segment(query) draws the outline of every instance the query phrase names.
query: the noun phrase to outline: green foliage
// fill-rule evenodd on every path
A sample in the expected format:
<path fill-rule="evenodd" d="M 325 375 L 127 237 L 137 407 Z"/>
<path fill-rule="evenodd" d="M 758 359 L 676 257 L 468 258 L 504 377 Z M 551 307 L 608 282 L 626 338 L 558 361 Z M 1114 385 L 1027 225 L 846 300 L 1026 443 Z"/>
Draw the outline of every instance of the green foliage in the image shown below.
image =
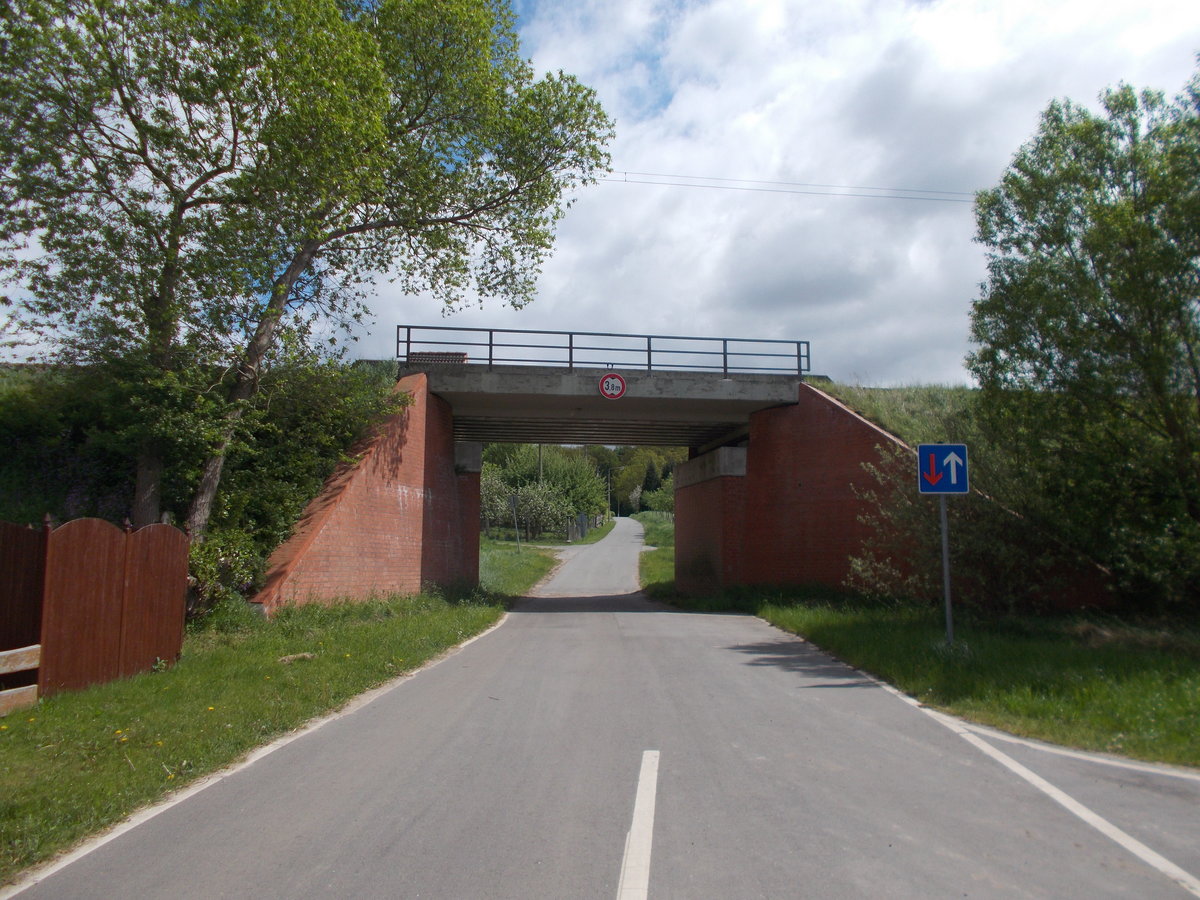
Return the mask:
<path fill-rule="evenodd" d="M 480 544 L 480 584 L 484 589 L 506 597 L 522 597 L 552 570 L 557 562 L 553 552 L 546 550 L 483 538 Z"/>
<path fill-rule="evenodd" d="M 394 392 L 394 362 L 344 364 L 302 356 L 291 363 L 270 369 L 263 377 L 253 414 L 244 419 L 244 437 L 230 449 L 224 481 L 213 512 L 213 527 L 247 530 L 264 555 L 287 537 L 307 502 L 316 495 L 337 464 L 350 460 L 351 447 L 385 417 L 399 411 L 408 399 Z"/>
<path fill-rule="evenodd" d="M 213 527 L 204 542 L 192 545 L 190 609 L 195 615 L 236 600 L 255 585 L 267 555 L 287 536 L 303 508 L 358 438 L 384 417 L 398 410 L 404 399 L 393 393 L 395 364 L 342 364 L 300 355 L 265 372 L 262 389 L 242 420 L 238 442 L 231 448 L 227 474 L 217 498 Z M 37 523 L 46 512 L 58 520 L 93 514 L 119 524 L 129 515 L 140 426 L 126 411 L 148 387 L 112 375 L 108 366 L 3 369 L 0 395 L 0 519 Z M 169 426 L 179 434 L 166 457 L 170 484 L 178 487 L 165 496 L 166 512 L 178 522 L 186 511 L 190 492 L 208 448 L 203 430 L 188 419 L 188 406 L 203 406 L 207 384 L 174 379 L 172 406 L 178 413 Z"/>
<path fill-rule="evenodd" d="M 997 435 L 983 424 L 985 396 L 978 390 L 956 387 L 866 388 L 832 384 L 824 388 L 856 411 L 908 443 L 964 442 L 970 450 L 973 494 L 948 499 L 955 604 L 996 611 L 1031 611 L 1052 608 L 1068 595 L 1073 603 L 1102 608 L 1131 599 L 1110 595 L 1097 563 L 1072 538 L 1072 523 L 1048 521 L 1031 516 L 1022 502 L 1030 476 L 1028 464 L 1008 434 Z M 850 588 L 877 601 L 933 607 L 941 600 L 941 533 L 937 498 L 919 495 L 914 484 L 915 463 L 912 451 L 880 439 L 881 463 L 866 467 L 861 480 L 853 486 L 858 496 L 868 500 L 873 511 L 864 516 L 873 533 L 860 552 L 851 559 Z"/>
<path fill-rule="evenodd" d="M 481 514 L 487 527 L 497 524 L 512 525 L 513 516 L 510 500 L 516 496 L 518 520 L 527 535 L 563 528 L 567 520 L 581 514 L 595 516 L 604 509 L 604 486 L 590 458 L 574 449 L 548 445 L 491 444 L 486 448 L 481 476 Z"/>
<path fill-rule="evenodd" d="M 648 511 L 636 514 L 632 517 L 643 525 L 643 540 L 645 545 L 660 548 L 675 547 L 675 526 L 673 517 L 664 513 Z"/>
<path fill-rule="evenodd" d="M 515 493 L 517 519 L 529 538 L 547 531 L 560 529 L 573 514 L 566 497 L 551 484 L 532 482 L 518 486 Z"/>
<path fill-rule="evenodd" d="M 46 512 L 59 519 L 93 515 L 119 522 L 128 514 L 131 496 L 131 460 L 113 450 L 94 425 L 111 411 L 90 389 L 96 382 L 70 370 L 47 370 L 24 367 L 0 368 L 0 518 L 17 523 L 40 523 Z"/>
<path fill-rule="evenodd" d="M 264 560 L 249 531 L 214 529 L 207 534 L 205 541 L 193 543 L 189 550 L 189 578 L 191 585 L 188 601 L 188 612 L 193 621 L 218 631 L 238 631 L 245 625 L 248 608 L 245 600 L 261 573 Z"/>
<path fill-rule="evenodd" d="M 1200 79 L 1196 77 L 1186 96 L 1170 104 L 1160 94 L 1123 87 L 1104 93 L 1102 115 L 1065 101 L 1052 103 L 1042 117 L 1037 135 L 1022 147 L 998 187 L 978 195 L 978 240 L 988 248 L 989 278 L 972 312 L 972 334 L 978 346 L 967 363 L 981 385 L 980 427 L 1023 468 L 1006 500 L 1040 530 L 1058 529 L 1064 541 L 1112 570 L 1126 595 L 1140 595 L 1145 605 L 1196 608 L 1200 587 L 1200 317 L 1196 276 L 1200 245 Z"/>
<path fill-rule="evenodd" d="M 71 361 L 131 366 L 143 374 L 122 440 L 137 438 L 136 521 L 158 518 L 160 481 L 181 490 L 169 471 L 182 417 L 210 450 L 192 487 L 187 520 L 197 534 L 207 528 L 228 451 L 249 433 L 240 421 L 282 342 L 310 347 L 361 318 L 374 276 L 387 270 L 407 290 L 453 305 L 473 296 L 497 297 L 517 307 L 528 301 L 571 192 L 606 168 L 611 125 L 591 91 L 561 72 L 537 79 L 519 49 L 508 5 L 490 0 L 384 0 L 364 6 L 328 0 L 162 2 L 151 0 L 13 0 L 0 22 L 0 277 L 12 284 L 19 321 Z"/>
<path fill-rule="evenodd" d="M 661 484 L 659 488 L 647 494 L 643 494 L 642 499 L 645 506 L 652 511 L 674 513 L 675 501 L 674 472 L 672 472 Z"/>
<path fill-rule="evenodd" d="M 674 566 L 675 551 L 674 538 L 675 528 L 673 518 L 661 512 L 634 513 L 634 518 L 642 524 L 644 529 L 643 540 L 645 545 L 655 549 L 644 551 L 639 558 L 639 581 L 644 592 L 649 596 L 657 599 L 670 600 L 675 595 L 674 584 L 675 575 Z"/>
<path fill-rule="evenodd" d="M 508 525 L 513 520 L 513 512 L 510 502 L 514 492 L 504 479 L 504 475 L 502 467 L 494 462 L 484 461 L 481 472 L 480 483 L 481 517 L 484 525 L 489 531 L 494 524 Z"/>
<path fill-rule="evenodd" d="M 627 446 L 618 448 L 615 464 L 611 465 L 611 508 L 615 513 L 628 515 L 649 508 L 646 504 L 648 495 L 647 482 L 653 484 L 656 479 L 666 479 L 671 473 L 675 465 L 687 459 L 687 449 L 675 447 L 637 447 Z"/>

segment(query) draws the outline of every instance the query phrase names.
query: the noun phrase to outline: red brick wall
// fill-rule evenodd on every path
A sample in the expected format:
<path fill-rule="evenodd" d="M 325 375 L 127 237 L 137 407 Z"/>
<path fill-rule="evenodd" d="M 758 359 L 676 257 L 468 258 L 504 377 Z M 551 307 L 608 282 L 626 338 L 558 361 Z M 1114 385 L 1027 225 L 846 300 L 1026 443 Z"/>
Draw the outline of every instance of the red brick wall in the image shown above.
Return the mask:
<path fill-rule="evenodd" d="M 857 552 L 870 531 L 857 518 L 868 507 L 854 495 L 853 486 L 867 487 L 870 477 L 861 466 L 879 459 L 877 447 L 897 440 L 821 391 L 801 384 L 797 405 L 755 412 L 751 418 L 745 491 L 747 513 L 744 527 L 743 579 L 746 584 L 822 584 L 838 587 L 849 573 L 849 558 Z"/>
<path fill-rule="evenodd" d="M 423 583 L 478 582 L 478 475 L 455 474 L 451 408 L 428 390 L 426 377 L 419 373 L 402 379 L 395 388 L 412 396 L 411 406 L 387 421 L 364 448 L 356 464 L 338 470 L 306 510 L 292 538 L 279 547 L 269 561 L 266 585 L 255 599 L 269 611 L 282 604 L 349 598 L 365 598 L 375 594 L 417 592 Z"/>

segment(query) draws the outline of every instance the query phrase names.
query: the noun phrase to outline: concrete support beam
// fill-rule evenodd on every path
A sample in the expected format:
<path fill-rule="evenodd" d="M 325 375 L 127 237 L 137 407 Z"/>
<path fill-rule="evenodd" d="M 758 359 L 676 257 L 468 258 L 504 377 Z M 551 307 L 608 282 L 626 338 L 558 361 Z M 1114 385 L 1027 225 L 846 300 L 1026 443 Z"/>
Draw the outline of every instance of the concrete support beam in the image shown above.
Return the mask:
<path fill-rule="evenodd" d="M 481 442 L 469 441 L 457 441 L 454 445 L 454 461 L 456 471 L 460 473 L 480 473 L 482 469 L 482 458 L 483 446 Z"/>
<path fill-rule="evenodd" d="M 742 535 L 745 513 L 744 491 L 747 453 L 746 448 L 720 448 L 681 464 L 675 468 L 676 584 L 681 591 L 698 594 L 716 591 L 731 585 L 742 583 Z"/>

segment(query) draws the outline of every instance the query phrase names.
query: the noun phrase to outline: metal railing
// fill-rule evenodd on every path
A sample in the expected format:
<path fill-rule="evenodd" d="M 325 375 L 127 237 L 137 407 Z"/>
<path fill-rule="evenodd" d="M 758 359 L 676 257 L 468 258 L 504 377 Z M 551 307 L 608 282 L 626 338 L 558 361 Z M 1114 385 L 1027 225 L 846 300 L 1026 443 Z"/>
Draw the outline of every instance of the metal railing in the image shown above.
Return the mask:
<path fill-rule="evenodd" d="M 803 375 L 810 371 L 809 341 L 735 338 L 718 338 L 588 332 L 536 331 L 438 326 L 401 325 L 397 327 L 397 358 L 407 362 L 441 365 L 461 364 L 562 366 L 566 368 L 619 368 L 652 371 L 700 371 L 704 372 Z"/>

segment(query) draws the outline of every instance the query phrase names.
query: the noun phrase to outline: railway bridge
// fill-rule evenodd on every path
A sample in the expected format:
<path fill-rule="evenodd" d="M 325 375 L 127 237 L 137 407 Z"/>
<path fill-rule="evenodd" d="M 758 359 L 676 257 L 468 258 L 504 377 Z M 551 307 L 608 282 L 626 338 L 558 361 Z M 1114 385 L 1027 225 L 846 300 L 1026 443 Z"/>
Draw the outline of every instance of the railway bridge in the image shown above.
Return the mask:
<path fill-rule="evenodd" d="M 417 590 L 425 583 L 478 583 L 480 455 L 486 442 L 681 446 L 689 448 L 689 460 L 676 469 L 676 582 L 683 591 L 703 592 L 742 584 L 841 584 L 866 533 L 859 517 L 867 510 L 851 486 L 866 481 L 863 463 L 879 461 L 878 447 L 896 440 L 821 391 L 809 371 L 809 344 L 795 341 L 401 326 L 397 329 L 398 389 L 412 397 L 408 407 L 384 423 L 354 463 L 336 472 L 306 511 L 293 537 L 272 556 L 265 586 L 256 599 L 268 609 L 284 604 Z"/>

